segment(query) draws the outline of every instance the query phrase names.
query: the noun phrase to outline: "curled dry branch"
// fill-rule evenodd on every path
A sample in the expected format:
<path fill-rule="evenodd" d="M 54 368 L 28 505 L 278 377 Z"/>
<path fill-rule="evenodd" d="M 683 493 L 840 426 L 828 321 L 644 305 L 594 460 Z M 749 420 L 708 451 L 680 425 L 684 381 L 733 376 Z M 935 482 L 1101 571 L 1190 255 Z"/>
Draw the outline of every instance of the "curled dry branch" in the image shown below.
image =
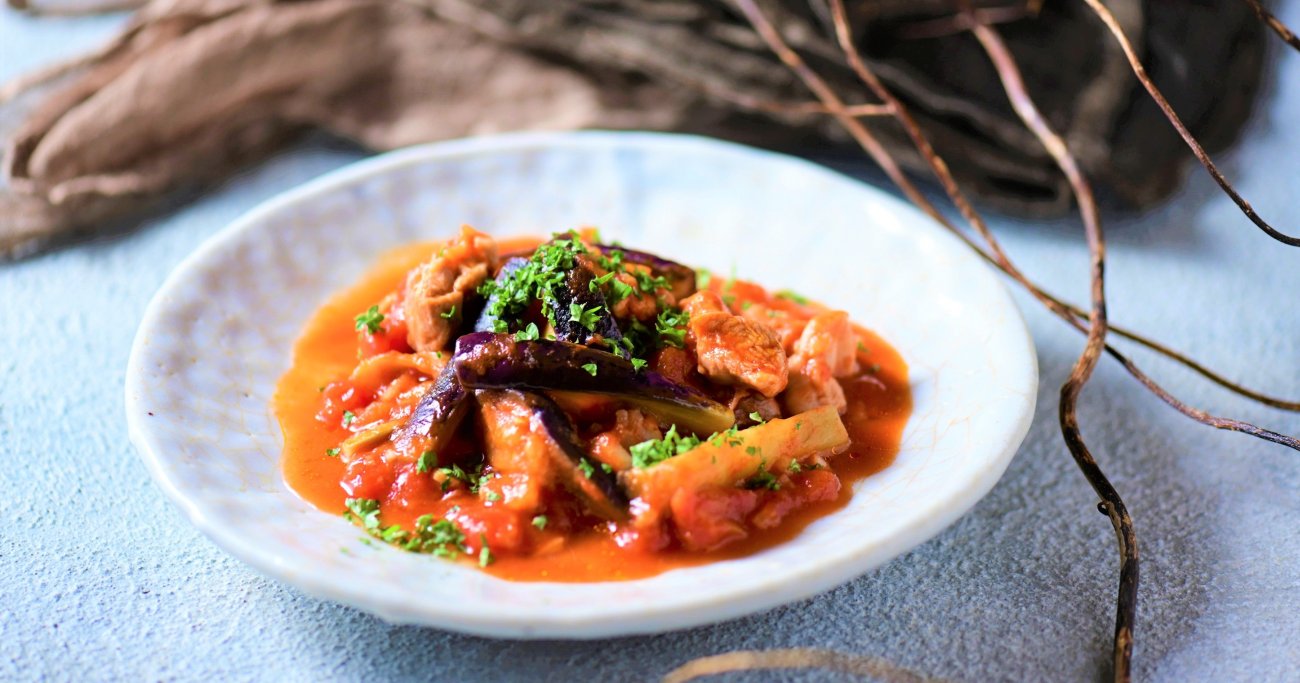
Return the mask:
<path fill-rule="evenodd" d="M 864 125 L 848 116 L 841 99 L 794 50 L 753 0 L 735 0 L 738 7 L 766 43 L 805 84 L 912 201 L 1022 285 L 1053 312 L 1087 335 L 1086 347 L 1061 390 L 1060 419 L 1064 439 L 1080 469 L 1101 498 L 1099 509 L 1110 518 L 1119 543 L 1121 562 L 1113 656 L 1113 673 L 1116 681 L 1130 680 L 1138 579 L 1138 552 L 1132 521 L 1123 502 L 1086 447 L 1076 417 L 1077 400 L 1103 350 L 1119 361 L 1139 382 L 1181 413 L 1210 426 L 1246 433 L 1300 450 L 1300 440 L 1240 421 L 1216 417 L 1179 401 L 1142 371 L 1136 364 L 1105 342 L 1107 328 L 1104 291 L 1104 239 L 1091 189 L 1064 141 L 1048 125 L 1027 93 L 1014 58 L 995 31 L 983 25 L 967 5 L 961 23 L 973 31 L 993 63 L 1016 113 L 1047 149 L 1071 184 L 1080 207 L 1091 254 L 1092 308 L 1087 314 L 1040 289 L 1014 266 L 965 196 L 908 111 L 870 70 L 854 45 L 844 0 L 831 0 L 831 12 L 838 41 L 851 67 L 901 124 L 960 213 L 989 246 L 991 254 L 969 240 L 912 183 Z M 1123 335 L 1184 364 L 1223 387 L 1275 407 L 1295 410 L 1296 402 L 1274 399 L 1237 385 L 1169 348 L 1126 330 Z"/>
<path fill-rule="evenodd" d="M 1131 42 L 1113 13 L 1099 0 L 1084 0 L 1107 27 L 1123 50 L 1133 72 L 1136 77 L 1202 165 L 1222 190 L 1257 227 L 1275 240 L 1290 246 L 1300 246 L 1300 237 L 1288 235 L 1278 230 L 1258 215 L 1250 203 L 1241 195 L 1219 170 L 1201 144 L 1191 133 L 1161 91 L 1154 83 L 1147 73 Z M 1282 24 L 1276 21 L 1275 29 Z M 1263 11 L 1261 6 L 1257 11 Z"/>

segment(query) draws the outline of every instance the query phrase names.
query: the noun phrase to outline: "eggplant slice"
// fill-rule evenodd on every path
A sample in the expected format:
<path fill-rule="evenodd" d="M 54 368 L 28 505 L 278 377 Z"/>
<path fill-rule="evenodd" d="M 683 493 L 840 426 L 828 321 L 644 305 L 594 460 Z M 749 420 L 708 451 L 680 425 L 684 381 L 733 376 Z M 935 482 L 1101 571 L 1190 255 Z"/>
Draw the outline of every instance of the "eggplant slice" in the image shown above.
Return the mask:
<path fill-rule="evenodd" d="M 439 451 L 445 440 L 455 433 L 467 413 L 469 394 L 456 376 L 454 362 L 448 362 L 434 382 L 433 386 L 421 399 L 401 430 L 401 437 L 408 440 L 426 439 L 425 450 Z"/>
<path fill-rule="evenodd" d="M 632 250 L 610 244 L 595 244 L 595 248 L 606 254 L 616 251 L 622 253 L 622 260 L 627 263 L 632 263 L 650 268 L 653 274 L 666 277 L 672 285 L 672 292 L 678 301 L 696 292 L 696 273 L 693 268 L 661 257 L 647 252 Z"/>
<path fill-rule="evenodd" d="M 548 449 L 560 474 L 561 483 L 568 489 L 587 503 L 590 510 L 605 519 L 620 520 L 627 518 L 629 501 L 615 473 L 607 471 L 601 467 L 599 462 L 591 458 L 570 419 L 554 401 L 543 394 L 531 392 L 511 392 L 531 410 L 555 448 Z"/>
<path fill-rule="evenodd" d="M 449 366 L 464 388 L 521 389 L 569 391 L 613 396 L 644 409 L 665 421 L 695 433 L 707 435 L 727 429 L 734 424 L 734 416 L 728 407 L 713 400 L 693 388 L 676 383 L 653 371 L 636 369 L 631 362 L 611 353 L 567 342 L 551 340 L 519 341 L 509 334 L 471 333 L 457 340 L 455 353 Z"/>

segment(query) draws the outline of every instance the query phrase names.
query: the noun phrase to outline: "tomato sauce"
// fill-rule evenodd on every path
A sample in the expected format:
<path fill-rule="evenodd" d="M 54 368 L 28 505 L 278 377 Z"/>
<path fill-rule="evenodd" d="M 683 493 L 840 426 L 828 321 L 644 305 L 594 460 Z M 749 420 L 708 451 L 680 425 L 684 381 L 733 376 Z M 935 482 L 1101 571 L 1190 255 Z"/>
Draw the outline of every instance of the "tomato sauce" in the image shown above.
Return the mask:
<path fill-rule="evenodd" d="M 639 579 L 673 569 L 742 557 L 789 540 L 815 520 L 844 507 L 852 497 L 852 484 L 892 464 L 912 407 L 907 367 L 898 352 L 876 335 L 859 327 L 861 375 L 840 381 L 849 404 L 843 421 L 853 443 L 846 452 L 830 458 L 830 465 L 842 484 L 836 499 L 811 503 L 790 513 L 775 527 L 760 531 L 713 552 L 690 552 L 675 548 L 653 552 L 620 547 L 601 526 L 570 524 L 562 509 L 544 529 L 536 529 L 527 517 L 512 517 L 507 509 L 486 507 L 476 496 L 446 496 L 428 476 L 415 476 L 414 468 L 386 474 L 394 484 L 380 506 L 383 525 L 399 524 L 408 529 L 422 513 L 455 518 L 464 529 L 471 554 L 464 561 L 475 561 L 480 546 L 498 547 L 523 534 L 529 537 L 532 554 L 500 554 L 483 571 L 513 581 L 591 582 Z M 352 433 L 337 420 L 319 421 L 328 387 L 351 372 L 358 362 L 358 336 L 353 332 L 355 315 L 401 287 L 408 270 L 427 260 L 440 244 L 420 244 L 401 248 L 385 255 L 359 283 L 330 299 L 314 314 L 294 348 L 292 366 L 278 384 L 272 404 L 284 433 L 283 474 L 293 492 L 326 513 L 343 514 L 348 495 L 339 483 L 350 473 L 341 459 L 328 453 Z M 716 290 L 737 306 L 764 305 L 776 313 L 824 310 L 798 296 L 772 296 L 756 285 L 716 278 L 701 287 Z M 534 237 L 501 241 L 500 253 L 528 252 L 542 241 Z M 341 411 L 349 397 L 329 396 Z"/>

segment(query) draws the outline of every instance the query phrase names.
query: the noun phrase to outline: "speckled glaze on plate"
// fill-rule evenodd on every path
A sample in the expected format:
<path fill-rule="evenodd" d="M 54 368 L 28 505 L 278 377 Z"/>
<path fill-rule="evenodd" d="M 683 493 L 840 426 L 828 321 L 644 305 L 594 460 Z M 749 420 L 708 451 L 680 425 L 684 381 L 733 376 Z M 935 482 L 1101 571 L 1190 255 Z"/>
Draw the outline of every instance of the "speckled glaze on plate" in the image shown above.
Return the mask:
<path fill-rule="evenodd" d="M 157 484 L 212 541 L 258 570 L 317 596 L 354 606 L 389 620 L 504 638 L 593 638 L 682 628 L 741 616 L 812 595 L 852 579 L 929 539 L 969 509 L 998 480 L 1025 435 L 1032 415 L 1037 376 L 1035 351 L 1020 314 L 995 273 L 925 216 L 885 193 L 802 160 L 705 139 L 664 134 L 587 132 L 479 138 L 408 149 L 361 162 L 268 201 L 222 231 L 177 267 L 154 298 L 140 326 L 126 373 L 126 406 L 130 434 Z M 290 364 L 291 347 L 309 316 L 335 291 L 359 278 L 383 251 L 405 243 L 449 236 L 464 222 L 498 235 L 543 233 L 594 224 L 610 239 L 777 288 L 790 288 L 842 309 L 887 339 L 909 363 L 915 407 L 894 465 L 858 484 L 849 506 L 815 522 L 789 543 L 746 558 L 677 570 L 637 581 L 586 584 L 512 583 L 439 559 L 366 544 L 355 526 L 303 503 L 281 480 L 281 433 L 270 406 L 274 384 Z"/>

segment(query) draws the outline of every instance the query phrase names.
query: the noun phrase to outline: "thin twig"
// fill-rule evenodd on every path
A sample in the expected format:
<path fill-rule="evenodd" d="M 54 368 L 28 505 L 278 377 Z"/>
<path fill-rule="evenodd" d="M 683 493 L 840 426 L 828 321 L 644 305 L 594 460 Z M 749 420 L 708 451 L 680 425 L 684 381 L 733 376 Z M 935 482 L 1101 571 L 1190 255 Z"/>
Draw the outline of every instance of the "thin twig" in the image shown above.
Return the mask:
<path fill-rule="evenodd" d="M 1259 216 L 1249 202 L 1239 194 L 1217 167 L 1199 142 L 1190 132 L 1164 96 L 1149 77 L 1130 41 L 1115 17 L 1099 0 L 1084 0 L 1110 31 L 1122 49 L 1136 77 L 1182 138 L 1201 164 L 1220 187 L 1252 222 L 1269 236 L 1282 243 L 1291 246 L 1300 246 L 1300 238 L 1288 235 L 1277 230 Z"/>
<path fill-rule="evenodd" d="M 855 655 L 826 650 L 806 649 L 779 649 L 759 651 L 736 651 L 692 660 L 665 675 L 661 683 L 685 683 L 705 677 L 734 672 L 758 670 L 819 668 L 892 683 L 922 683 L 932 680 L 900 667 L 878 657 Z"/>
<path fill-rule="evenodd" d="M 1088 330 L 1078 319 L 1087 317 L 1087 313 L 1044 290 L 1026 276 L 1010 259 L 955 180 L 943 159 L 937 153 L 906 106 L 885 86 L 864 61 L 853 40 L 843 0 L 832 0 L 833 17 L 837 39 L 851 67 L 881 101 L 895 108 L 895 119 L 903 128 L 949 198 L 965 220 L 990 247 L 987 252 L 975 243 L 928 200 L 902 172 L 892 158 L 878 144 L 867 151 L 910 200 L 989 262 L 1017 282 L 1049 310 L 1083 334 Z M 1133 374 L 1140 383 L 1158 388 L 1161 399 L 1187 416 L 1209 426 L 1248 434 L 1300 450 L 1300 441 L 1242 421 L 1214 416 L 1190 407 L 1174 398 L 1148 376 Z M 1188 367 L 1242 396 L 1270 398 L 1228 381 L 1198 363 L 1190 362 Z M 1178 362 L 1191 361 L 1158 343 L 1123 329 L 1120 333 Z M 1107 344 L 1107 353 L 1123 361 L 1126 369 L 1137 367 L 1115 348 Z M 1289 410 L 1297 403 L 1271 398 L 1267 404 Z"/>
<path fill-rule="evenodd" d="M 1107 513 L 1116 534 L 1121 558 L 1113 649 L 1113 679 L 1118 683 L 1130 682 L 1139 575 L 1138 545 L 1132 520 L 1120 496 L 1100 467 L 1084 441 L 1077 415 L 1077 402 L 1099 360 L 1107 332 L 1106 304 L 1104 283 L 1105 247 L 1104 235 L 1092 189 L 1065 142 L 1047 123 L 1028 92 L 1016 61 L 997 31 L 979 23 L 968 0 L 958 0 L 963 12 L 972 24 L 972 31 L 993 64 L 1014 111 L 1041 142 L 1070 183 L 1079 206 L 1090 255 L 1091 307 L 1086 345 L 1060 392 L 1059 421 L 1064 439 L 1075 461 L 1101 500 L 1100 509 Z"/>
<path fill-rule="evenodd" d="M 898 30 L 898 38 L 907 40 L 930 39 L 953 35 L 969 31 L 976 22 L 989 25 L 1014 22 L 1030 16 L 1030 7 L 1022 5 L 1000 7 L 975 9 L 975 21 L 964 13 L 916 22 L 900 26 Z"/>
<path fill-rule="evenodd" d="M 1280 38 L 1296 50 L 1300 51 L 1300 38 L 1275 16 L 1265 8 L 1259 0 L 1245 0 L 1247 4 L 1251 6 L 1260 20 L 1270 27 Z"/>

